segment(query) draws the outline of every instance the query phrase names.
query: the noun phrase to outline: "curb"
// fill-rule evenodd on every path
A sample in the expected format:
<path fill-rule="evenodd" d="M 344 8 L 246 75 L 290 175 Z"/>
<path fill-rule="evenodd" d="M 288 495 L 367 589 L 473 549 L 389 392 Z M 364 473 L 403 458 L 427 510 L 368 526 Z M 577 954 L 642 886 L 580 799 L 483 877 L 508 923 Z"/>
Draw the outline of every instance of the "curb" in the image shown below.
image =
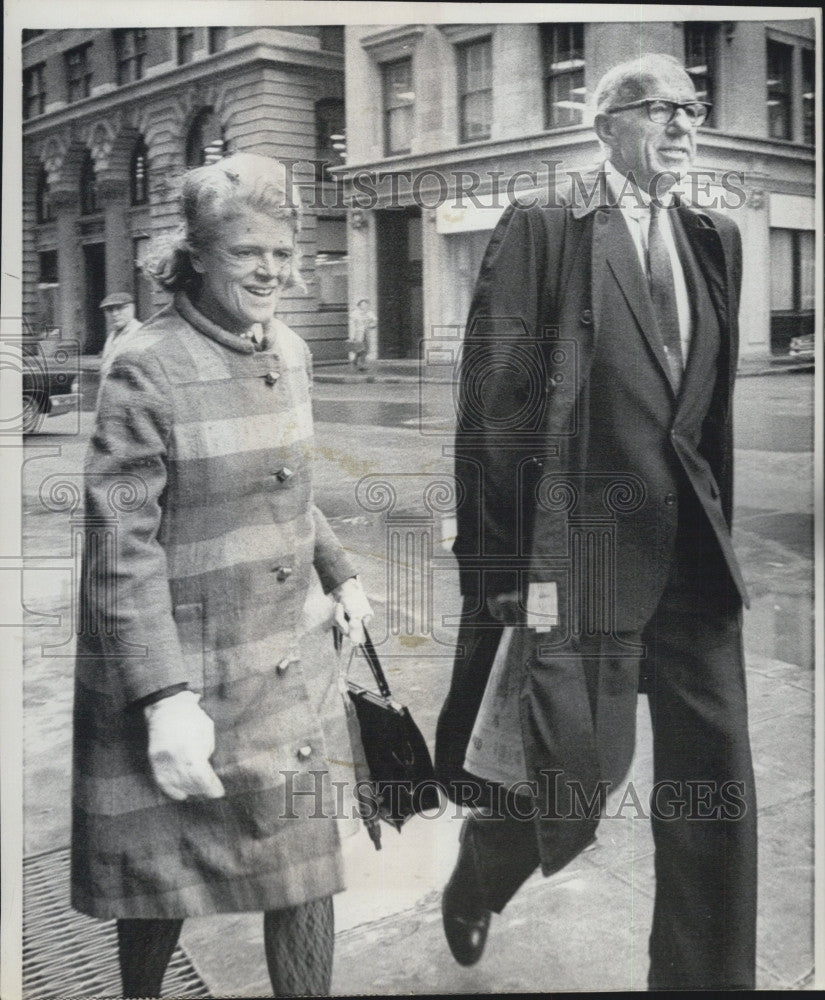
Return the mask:
<path fill-rule="evenodd" d="M 455 379 L 416 374 L 406 375 L 376 372 L 359 375 L 346 373 L 320 372 L 316 368 L 312 380 L 317 384 L 359 385 L 370 384 L 406 384 L 411 385 L 434 384 L 452 385 Z M 814 364 L 809 362 L 794 364 L 781 363 L 757 368 L 740 368 L 737 372 L 737 378 L 761 377 L 785 374 L 805 373 L 814 370 Z"/>

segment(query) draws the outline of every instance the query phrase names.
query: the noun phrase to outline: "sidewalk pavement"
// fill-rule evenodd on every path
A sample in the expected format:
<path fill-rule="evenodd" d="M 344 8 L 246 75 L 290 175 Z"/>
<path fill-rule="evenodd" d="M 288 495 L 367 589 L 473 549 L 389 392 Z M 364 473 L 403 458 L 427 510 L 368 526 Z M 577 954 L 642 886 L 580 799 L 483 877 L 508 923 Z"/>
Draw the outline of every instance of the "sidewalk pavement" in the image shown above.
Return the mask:
<path fill-rule="evenodd" d="M 468 970 L 453 962 L 441 927 L 440 893 L 455 860 L 460 822 L 452 805 L 439 818 L 417 817 L 398 834 L 385 826 L 382 852 L 375 852 L 364 830 L 344 841 L 348 890 L 336 897 L 336 949 L 332 991 L 334 995 L 428 995 L 440 993 L 581 992 L 646 989 L 647 941 L 653 910 L 653 846 L 644 806 L 648 799 L 652 769 L 650 726 L 645 699 L 639 701 L 637 754 L 627 784 L 612 797 L 595 846 L 550 880 L 535 874 L 500 916 L 494 916 L 486 951 L 478 965 Z M 812 727 L 813 671 L 766 658 L 751 650 L 747 656 L 752 737 L 759 799 L 760 867 L 757 988 L 804 989 L 813 987 L 812 893 Z M 215 997 L 270 995 L 258 915 L 188 920 L 182 939 L 183 948 Z"/>
<path fill-rule="evenodd" d="M 363 829 L 343 841 L 348 889 L 336 897 L 336 953 L 332 989 L 335 995 L 597 991 L 645 988 L 653 893 L 652 842 L 644 809 L 652 773 L 650 725 L 644 698 L 639 701 L 637 752 L 630 776 L 636 797 L 623 787 L 607 811 L 621 815 L 602 821 L 596 846 L 549 880 L 535 875 L 492 925 L 486 953 L 477 966 L 467 970 L 454 963 L 443 938 L 439 894 L 454 864 L 460 822 L 451 806 L 439 817 L 417 817 L 399 834 L 385 826 L 382 851 L 376 852 Z M 759 803 L 759 842 L 758 987 L 787 989 L 811 988 L 813 976 L 813 672 L 801 600 L 799 622 L 777 598 L 781 563 L 790 561 L 785 554 L 764 568 L 771 582 L 758 590 L 745 624 L 751 727 Z M 62 619 L 50 626 L 56 611 L 69 621 L 70 573 L 46 574 L 27 603 L 27 614 L 42 627 L 29 629 L 25 682 L 26 855 L 64 846 L 68 839 L 72 659 L 69 647 L 59 656 L 42 654 L 40 646 L 61 641 L 67 629 Z M 181 946 L 215 998 L 270 995 L 259 916 L 242 914 L 187 920 Z M 69 534 L 68 515 L 45 515 L 42 509 L 24 521 L 24 539 L 30 555 L 62 552 Z M 78 464 L 83 434 L 62 458 L 49 457 L 54 448 L 32 452 L 25 495 L 33 511 L 40 481 L 48 472 Z M 342 517 L 336 527 L 344 544 L 362 553 L 384 552 L 380 525 L 369 528 Z M 427 678 L 427 646 L 409 646 L 407 694 L 414 695 L 408 678 Z M 421 707 L 437 698 L 419 687 L 414 712 L 427 737 L 432 735 L 434 718 Z M 383 569 L 366 574 L 375 608 L 381 606 Z M 83 413 L 83 432 L 88 433 L 91 415 Z"/>

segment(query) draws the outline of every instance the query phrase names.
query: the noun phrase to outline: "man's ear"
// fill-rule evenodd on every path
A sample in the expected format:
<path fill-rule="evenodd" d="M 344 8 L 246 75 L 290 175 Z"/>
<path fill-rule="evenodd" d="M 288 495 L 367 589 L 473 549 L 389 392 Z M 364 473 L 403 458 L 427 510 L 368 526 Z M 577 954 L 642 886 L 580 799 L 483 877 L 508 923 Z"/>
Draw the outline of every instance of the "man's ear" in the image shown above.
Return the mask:
<path fill-rule="evenodd" d="M 201 274 L 205 273 L 205 267 L 196 252 L 190 249 L 189 255 L 190 263 L 194 271 Z"/>
<path fill-rule="evenodd" d="M 613 130 L 615 124 L 612 117 L 605 113 L 598 113 L 594 119 L 593 127 L 600 141 L 612 149 L 615 139 Z"/>

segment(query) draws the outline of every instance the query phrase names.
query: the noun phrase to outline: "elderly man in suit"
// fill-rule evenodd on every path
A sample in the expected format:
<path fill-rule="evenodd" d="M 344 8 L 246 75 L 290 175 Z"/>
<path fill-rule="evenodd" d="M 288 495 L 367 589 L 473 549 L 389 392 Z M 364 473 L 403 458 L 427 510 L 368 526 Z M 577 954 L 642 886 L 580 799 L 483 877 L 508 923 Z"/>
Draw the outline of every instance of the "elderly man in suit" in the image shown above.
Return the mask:
<path fill-rule="evenodd" d="M 609 70 L 595 90 L 595 130 L 608 158 L 600 171 L 551 206 L 509 207 L 492 235 L 473 298 L 462 360 L 455 466 L 461 494 L 456 553 L 465 603 L 451 687 L 438 723 L 436 767 L 454 799 L 484 806 L 464 821 L 457 866 L 444 891 L 442 908 L 447 941 L 456 960 L 470 966 L 482 956 L 491 920 L 539 865 L 545 877 L 562 868 L 593 840 L 607 793 L 625 779 L 634 751 L 637 692 L 647 692 L 653 726 L 654 790 L 649 805 L 655 844 L 656 896 L 650 946 L 650 988 L 752 988 L 755 982 L 756 806 L 747 720 L 740 612 L 748 597 L 731 543 L 732 485 L 732 391 L 737 358 L 741 246 L 737 225 L 722 213 L 687 206 L 670 190 L 694 160 L 697 130 L 708 114 L 684 68 L 671 56 L 647 55 Z M 504 669 L 517 702 L 523 770 L 509 776 L 473 770 L 468 750 L 504 627 L 513 624 Z"/>

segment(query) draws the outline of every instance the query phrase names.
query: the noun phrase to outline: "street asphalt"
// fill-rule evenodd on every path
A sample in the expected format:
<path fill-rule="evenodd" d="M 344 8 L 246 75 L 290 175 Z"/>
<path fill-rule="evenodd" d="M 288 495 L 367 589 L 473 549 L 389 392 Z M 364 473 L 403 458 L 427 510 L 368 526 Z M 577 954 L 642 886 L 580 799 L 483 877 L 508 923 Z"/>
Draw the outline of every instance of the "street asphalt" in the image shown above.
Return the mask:
<path fill-rule="evenodd" d="M 501 915 L 494 918 L 485 955 L 471 970 L 454 963 L 441 930 L 440 891 L 454 863 L 460 822 L 453 808 L 412 820 L 400 834 L 385 826 L 382 851 L 376 852 L 363 828 L 343 837 L 348 889 L 336 898 L 336 952 L 332 991 L 341 995 L 645 990 L 653 889 L 652 843 L 647 818 L 630 805 L 602 823 L 596 845 L 551 879 L 534 876 Z M 813 888 L 813 624 L 811 375 L 782 373 L 776 379 L 741 379 L 737 393 L 737 507 L 735 541 L 753 597 L 745 622 L 750 718 L 759 805 L 758 988 L 809 989 L 814 987 Z M 450 387 L 383 380 L 373 372 L 372 379 L 316 380 L 316 500 L 353 555 L 377 613 L 372 630 L 396 697 L 408 705 L 432 747 L 437 713 L 450 679 L 451 617 L 459 603 L 449 544 L 450 522 L 435 515 L 425 528 L 434 545 L 433 573 L 400 622 L 388 601 L 387 547 L 393 532 L 421 532 L 423 489 L 450 474 L 449 443 Z M 78 476 L 93 414 L 86 411 L 44 420 L 43 433 L 27 438 L 24 477 L 24 551 L 52 569 L 32 574 L 23 589 L 28 618 L 24 671 L 25 853 L 29 855 L 68 844 L 72 654 L 70 618 L 71 512 L 47 511 L 41 496 L 49 475 Z M 259 916 L 243 914 L 187 920 L 181 944 L 214 998 L 269 996 Z M 629 778 L 643 804 L 651 783 L 651 731 L 644 697 L 639 700 L 637 754 Z M 368 488 L 383 480 L 394 495 L 394 506 L 384 511 Z"/>

